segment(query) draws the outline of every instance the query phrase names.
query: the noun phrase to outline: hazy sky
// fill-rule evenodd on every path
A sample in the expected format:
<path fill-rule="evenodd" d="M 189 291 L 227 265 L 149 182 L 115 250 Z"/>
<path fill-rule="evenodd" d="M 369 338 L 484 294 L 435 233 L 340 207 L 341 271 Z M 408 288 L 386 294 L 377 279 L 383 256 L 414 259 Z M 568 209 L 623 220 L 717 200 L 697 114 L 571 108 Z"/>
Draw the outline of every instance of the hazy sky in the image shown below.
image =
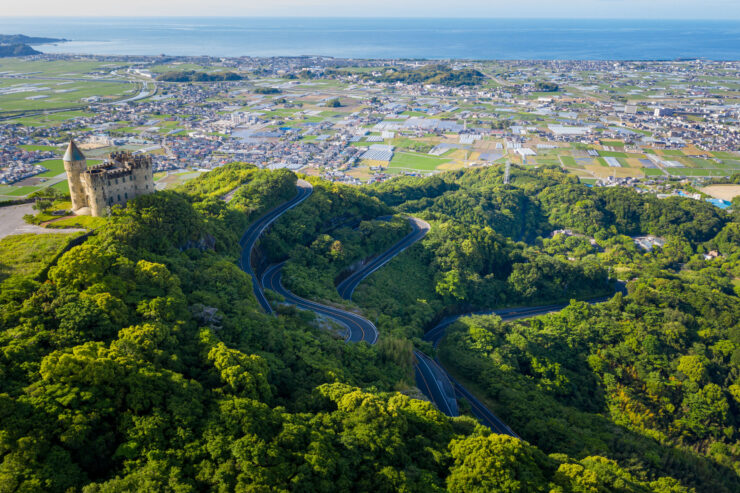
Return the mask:
<path fill-rule="evenodd" d="M 510 17 L 529 18 L 536 17 L 593 18 L 672 19 L 740 19 L 740 0 L 453 0 L 223 0 L 3 0 L 2 15 L 9 16 L 174 16 L 294 16 L 447 17 Z"/>

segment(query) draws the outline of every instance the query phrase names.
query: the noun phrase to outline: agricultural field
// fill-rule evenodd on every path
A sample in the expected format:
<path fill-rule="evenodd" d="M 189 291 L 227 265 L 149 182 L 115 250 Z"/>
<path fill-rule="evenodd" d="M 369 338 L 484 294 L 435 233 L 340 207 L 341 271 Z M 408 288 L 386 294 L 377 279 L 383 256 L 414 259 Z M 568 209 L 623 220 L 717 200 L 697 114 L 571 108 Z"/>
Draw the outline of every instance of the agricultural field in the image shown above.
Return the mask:
<path fill-rule="evenodd" d="M 88 78 L 108 74 L 112 71 L 123 67 L 120 63 L 114 62 L 107 62 L 91 60 L 26 60 L 15 58 L 4 58 L 0 60 L 0 72 L 15 75 L 32 75 L 40 77 L 74 77 Z"/>
<path fill-rule="evenodd" d="M 139 85 L 126 82 L 112 81 L 71 81 L 49 80 L 33 78 L 34 79 L 12 79 L 13 85 L 7 85 L 8 80 L 3 81 L 7 84 L 0 88 L 0 114 L 10 112 L 44 110 L 50 110 L 73 107 L 84 107 L 89 103 L 82 99 L 97 97 L 100 102 L 114 101 L 138 92 Z"/>
<path fill-rule="evenodd" d="M 433 171 L 443 164 L 449 162 L 449 159 L 415 153 L 403 152 L 398 152 L 394 154 L 393 158 L 388 165 L 388 168 L 392 168 L 405 170 L 422 171 Z"/>
<path fill-rule="evenodd" d="M 676 80 L 686 78 L 679 65 L 671 76 L 658 67 L 651 71 L 636 65 L 622 73 L 607 64 L 600 69 L 570 66 L 568 81 L 558 82 L 552 91 L 543 84 L 562 79 L 562 73 L 545 63 L 533 62 L 527 67 L 501 62 L 470 62 L 483 77 L 476 86 L 441 87 L 401 81 L 383 82 L 384 64 L 377 61 L 356 61 L 356 67 L 328 60 L 322 70 L 305 67 L 304 62 L 275 58 L 255 61 L 249 68 L 242 60 L 211 60 L 195 57 L 152 57 L 132 63 L 118 59 L 71 57 L 65 60 L 40 58 L 32 60 L 0 60 L 0 123 L 50 131 L 54 138 L 36 142 L 20 138 L 14 143 L 21 149 L 54 152 L 50 170 L 31 181 L 0 189 L 0 198 L 21 197 L 45 185 L 65 192 L 68 186 L 54 177 L 61 165 L 57 160 L 66 139 L 79 136 L 94 144 L 106 136 L 117 143 L 117 148 L 146 151 L 158 164 L 158 188 L 177 185 L 196 169 L 210 169 L 232 161 L 249 162 L 261 166 L 303 166 L 299 171 L 353 184 L 384 180 L 394 174 L 432 174 L 454 169 L 508 162 L 534 167 L 557 166 L 584 180 L 614 181 L 620 178 L 689 177 L 698 182 L 704 177 L 728 176 L 740 169 L 740 154 L 730 151 L 729 134 L 720 136 L 708 125 L 728 123 L 717 118 L 691 122 L 702 131 L 683 130 L 680 137 L 666 137 L 676 122 L 655 118 L 654 109 L 683 104 Z M 184 82 L 155 80 L 159 73 L 180 71 L 213 72 L 233 71 L 245 76 L 240 81 Z M 740 83 L 732 71 L 715 65 L 699 79 L 727 94 Z M 143 83 L 155 87 L 154 95 L 122 105 L 80 104 L 82 97 L 94 94 L 106 102 L 137 94 Z M 361 162 L 362 149 L 375 143 L 394 146 L 392 161 Z M 84 149 L 90 159 L 100 159 L 114 148 Z M 418 68 L 404 68 L 405 61 L 393 62 L 403 72 L 414 72 Z M 136 71 L 144 69 L 156 75 L 150 80 Z M 635 106 L 624 119 L 625 103 Z M 452 68 L 449 75 L 454 82 L 458 68 Z"/>

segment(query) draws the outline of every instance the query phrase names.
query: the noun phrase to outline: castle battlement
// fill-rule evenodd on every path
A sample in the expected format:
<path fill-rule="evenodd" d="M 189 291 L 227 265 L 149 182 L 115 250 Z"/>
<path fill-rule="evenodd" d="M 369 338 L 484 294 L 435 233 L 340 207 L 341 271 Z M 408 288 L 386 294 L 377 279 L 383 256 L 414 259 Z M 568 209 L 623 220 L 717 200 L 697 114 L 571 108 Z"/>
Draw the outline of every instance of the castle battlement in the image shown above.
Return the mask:
<path fill-rule="evenodd" d="M 153 179 L 153 168 L 151 156 L 143 154 L 135 154 L 125 151 L 113 152 L 105 162 L 88 168 L 85 157 L 72 140 L 63 159 L 68 178 L 74 211 L 83 211 L 88 207 L 92 216 L 100 216 L 105 214 L 108 208 L 114 205 L 124 205 L 128 200 L 140 195 L 151 193 L 155 191 Z"/>

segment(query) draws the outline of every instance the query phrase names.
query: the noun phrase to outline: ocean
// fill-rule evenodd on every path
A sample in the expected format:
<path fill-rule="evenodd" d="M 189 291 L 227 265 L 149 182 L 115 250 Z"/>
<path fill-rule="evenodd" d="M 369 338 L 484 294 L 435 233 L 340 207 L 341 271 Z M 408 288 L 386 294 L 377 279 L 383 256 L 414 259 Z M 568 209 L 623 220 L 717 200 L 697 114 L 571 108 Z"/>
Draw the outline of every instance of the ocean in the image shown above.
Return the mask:
<path fill-rule="evenodd" d="M 718 60 L 740 60 L 740 21 L 490 19 L 388 18 L 90 18 L 5 18 L 0 18 L 0 33 L 55 37 L 70 39 L 68 43 L 37 46 L 42 52 L 114 55 L 154 55 L 267 56 L 319 55 L 347 58 L 481 59 L 671 60 L 682 58 L 702 58 Z"/>

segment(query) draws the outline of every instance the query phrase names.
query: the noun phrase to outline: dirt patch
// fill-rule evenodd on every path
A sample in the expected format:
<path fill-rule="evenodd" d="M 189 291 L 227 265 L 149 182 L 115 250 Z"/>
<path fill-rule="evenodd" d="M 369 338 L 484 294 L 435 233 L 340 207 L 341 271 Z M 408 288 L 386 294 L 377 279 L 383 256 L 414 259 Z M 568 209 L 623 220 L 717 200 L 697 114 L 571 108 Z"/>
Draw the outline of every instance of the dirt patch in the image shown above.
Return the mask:
<path fill-rule="evenodd" d="M 619 168 L 606 167 L 598 165 L 586 165 L 585 169 L 594 175 L 594 177 L 601 178 L 605 178 L 610 176 L 614 176 L 618 178 L 625 177 L 641 177 L 645 174 L 639 169 L 621 167 Z"/>
<path fill-rule="evenodd" d="M 48 178 L 43 177 L 34 176 L 32 177 L 28 177 L 13 184 L 16 186 L 36 186 L 48 181 Z"/>
<path fill-rule="evenodd" d="M 466 167 L 466 165 L 460 162 L 448 162 L 437 166 L 436 170 L 445 170 L 443 171 L 450 170 L 461 169 Z"/>
<path fill-rule="evenodd" d="M 715 198 L 730 201 L 735 197 L 740 195 L 740 185 L 728 184 L 721 184 L 717 185 L 709 185 L 699 190 Z"/>

